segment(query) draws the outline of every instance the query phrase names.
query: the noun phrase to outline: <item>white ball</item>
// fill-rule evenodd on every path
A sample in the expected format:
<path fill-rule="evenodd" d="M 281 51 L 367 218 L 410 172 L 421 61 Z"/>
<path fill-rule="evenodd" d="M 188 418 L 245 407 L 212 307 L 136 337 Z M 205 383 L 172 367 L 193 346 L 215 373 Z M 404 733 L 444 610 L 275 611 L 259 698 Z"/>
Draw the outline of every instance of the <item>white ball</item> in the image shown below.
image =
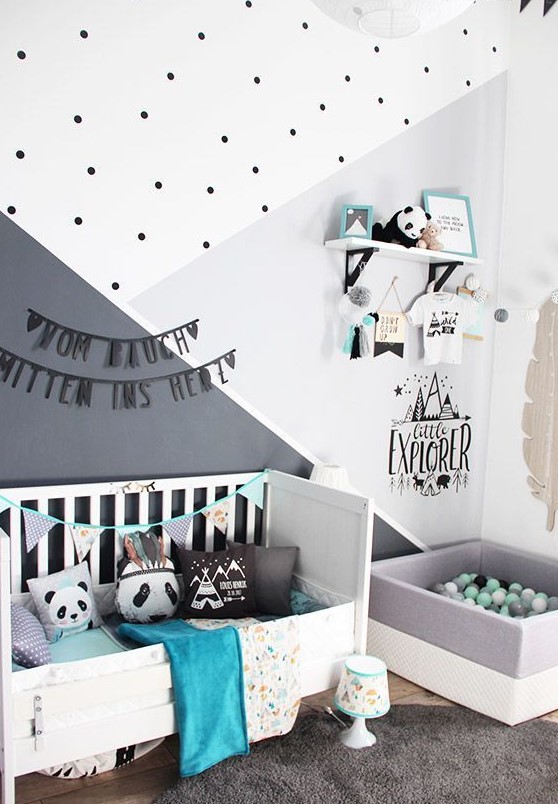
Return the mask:
<path fill-rule="evenodd" d="M 444 584 L 445 590 L 451 594 L 455 594 L 459 591 L 457 586 L 454 582 L 450 581 Z"/>
<path fill-rule="evenodd" d="M 532 610 L 538 614 L 543 613 L 547 610 L 548 606 L 547 601 L 543 598 L 534 598 L 531 603 Z"/>

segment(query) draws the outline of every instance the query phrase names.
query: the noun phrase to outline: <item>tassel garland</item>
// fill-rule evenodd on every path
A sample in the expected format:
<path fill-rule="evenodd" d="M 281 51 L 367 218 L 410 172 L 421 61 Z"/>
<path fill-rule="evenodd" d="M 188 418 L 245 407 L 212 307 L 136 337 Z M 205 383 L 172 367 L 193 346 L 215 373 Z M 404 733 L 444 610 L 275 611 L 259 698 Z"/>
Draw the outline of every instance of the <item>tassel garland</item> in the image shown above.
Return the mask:
<path fill-rule="evenodd" d="M 362 325 L 351 325 L 348 330 L 346 338 L 342 350 L 344 354 L 349 354 L 351 359 L 355 359 L 365 357 L 370 354 L 370 349 L 368 337 L 365 327 Z"/>

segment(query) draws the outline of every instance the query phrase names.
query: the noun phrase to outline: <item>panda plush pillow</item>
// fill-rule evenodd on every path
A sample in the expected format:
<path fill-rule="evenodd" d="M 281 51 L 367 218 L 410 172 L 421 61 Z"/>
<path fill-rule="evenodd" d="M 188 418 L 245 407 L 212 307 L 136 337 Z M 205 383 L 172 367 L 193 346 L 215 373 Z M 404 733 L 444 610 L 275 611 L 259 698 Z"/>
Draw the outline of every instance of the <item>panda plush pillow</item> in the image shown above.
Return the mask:
<path fill-rule="evenodd" d="M 118 611 L 126 621 L 136 623 L 154 623 L 170 618 L 176 613 L 179 602 L 179 589 L 173 562 L 164 553 L 163 539 L 150 530 L 146 532 L 137 531 L 126 535 L 123 542 L 124 554 L 118 565 L 118 578 L 115 603 Z"/>
<path fill-rule="evenodd" d="M 47 576 L 28 580 L 28 586 L 36 608 L 38 617 L 50 643 L 101 625 L 102 620 L 97 610 L 92 588 L 92 583 L 89 568 L 85 561 L 77 565 Z"/>

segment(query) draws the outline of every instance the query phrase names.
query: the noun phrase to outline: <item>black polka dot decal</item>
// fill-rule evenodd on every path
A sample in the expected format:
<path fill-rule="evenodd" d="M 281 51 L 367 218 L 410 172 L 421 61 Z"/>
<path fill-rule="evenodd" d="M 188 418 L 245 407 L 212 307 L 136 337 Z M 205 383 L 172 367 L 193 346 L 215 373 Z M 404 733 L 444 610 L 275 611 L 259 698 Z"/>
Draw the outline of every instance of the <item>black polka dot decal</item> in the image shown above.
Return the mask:
<path fill-rule="evenodd" d="M 468 31 L 467 29 L 463 29 L 463 33 L 466 37 L 468 35 Z"/>
<path fill-rule="evenodd" d="M 470 87 L 471 86 L 471 82 L 470 80 L 466 80 L 466 86 Z"/>
<path fill-rule="evenodd" d="M 246 0 L 245 4 L 247 8 L 251 8 L 252 7 L 252 3 L 251 0 Z"/>
<path fill-rule="evenodd" d="M 73 117 L 75 123 L 79 124 L 82 122 L 83 118 L 79 115 L 75 115 L 74 118 Z"/>
<path fill-rule="evenodd" d="M 259 167 L 257 166 L 253 166 L 252 168 L 252 172 L 255 174 L 259 173 Z"/>
<path fill-rule="evenodd" d="M 427 73 L 429 73 L 429 67 L 427 66 L 424 67 L 424 72 Z"/>
<path fill-rule="evenodd" d="M 212 186 L 208 186 L 207 189 L 207 193 L 209 194 L 213 194 L 214 192 L 214 188 Z"/>
<path fill-rule="evenodd" d="M 156 189 L 161 189 L 162 187 L 163 186 L 161 181 L 155 181 L 154 185 Z"/>
<path fill-rule="evenodd" d="M 111 286 L 113 290 L 118 290 L 120 286 L 118 282 L 113 282 Z"/>
<path fill-rule="evenodd" d="M 262 204 L 262 210 L 263 212 L 267 212 L 268 210 L 268 206 L 264 204 L 263 206 Z"/>
<path fill-rule="evenodd" d="M 174 73 L 170 72 L 168 72 L 167 75 L 167 79 L 170 81 L 174 80 L 175 76 Z"/>
<path fill-rule="evenodd" d="M 84 39 L 87 39 L 89 35 L 87 31 L 85 30 L 81 30 L 80 33 L 80 37 Z"/>
<path fill-rule="evenodd" d="M 346 82 L 350 82 L 351 80 L 351 76 L 349 75 L 345 75 L 345 80 Z"/>
<path fill-rule="evenodd" d="M 221 141 L 224 143 L 227 143 L 228 141 L 228 136 L 224 135 L 221 137 Z"/>
<path fill-rule="evenodd" d="M 492 50 L 495 54 L 497 52 L 497 48 L 498 47 L 494 46 L 493 45 Z"/>
<path fill-rule="evenodd" d="M 141 232 L 140 231 L 137 236 L 140 241 L 144 241 L 146 238 L 146 237 L 145 233 Z"/>
<path fill-rule="evenodd" d="M 22 60 L 26 58 L 26 53 L 23 51 L 21 50 L 17 52 L 17 57 Z"/>
<path fill-rule="evenodd" d="M 15 214 L 16 213 L 16 209 L 15 206 L 11 206 L 11 205 L 7 207 L 7 212 L 11 215 Z"/>
<path fill-rule="evenodd" d="M 374 52 L 377 53 L 381 52 L 380 51 L 379 45 L 378 47 L 377 44 L 374 48 Z"/>
<path fill-rule="evenodd" d="M 379 97 L 378 99 L 378 103 L 381 104 L 383 104 L 384 100 L 382 97 Z"/>
<path fill-rule="evenodd" d="M 404 124 L 407 125 L 409 125 L 409 119 L 407 118 L 404 119 Z"/>
<path fill-rule="evenodd" d="M 96 171 L 94 167 L 90 166 L 87 169 L 87 173 L 90 175 L 95 175 Z"/>
<path fill-rule="evenodd" d="M 303 22 L 302 24 L 302 28 L 305 30 L 308 30 L 308 26 L 309 27 L 307 22 Z"/>
<path fill-rule="evenodd" d="M 321 111 L 325 111 L 326 109 L 326 108 L 325 104 L 321 103 L 319 108 L 320 108 Z"/>
<path fill-rule="evenodd" d="M 208 249 L 210 247 L 210 243 L 208 241 L 204 241 L 203 243 L 203 247 L 204 249 Z"/>
<path fill-rule="evenodd" d="M 147 111 L 143 110 L 142 112 L 141 110 L 140 117 L 143 119 L 147 119 L 148 117 L 149 116 Z"/>
<path fill-rule="evenodd" d="M 23 159 L 25 156 L 25 154 L 23 150 L 17 150 L 16 153 L 16 157 L 19 159 Z"/>
<path fill-rule="evenodd" d="M 338 161 L 341 163 L 345 162 L 344 161 L 344 156 L 340 155 L 338 158 Z"/>
<path fill-rule="evenodd" d="M 296 134 L 296 130 L 293 128 L 290 129 L 290 134 L 291 136 L 295 136 Z"/>
<path fill-rule="evenodd" d="M 255 76 L 254 79 L 253 78 L 255 84 L 260 84 L 261 80 L 259 76 Z"/>
<path fill-rule="evenodd" d="M 199 32 L 198 34 L 198 38 L 203 41 L 204 39 L 205 41 L 205 34 L 203 32 Z"/>
<path fill-rule="evenodd" d="M 79 226 L 80 225 L 83 223 L 83 219 L 79 216 L 74 219 L 74 223 Z"/>

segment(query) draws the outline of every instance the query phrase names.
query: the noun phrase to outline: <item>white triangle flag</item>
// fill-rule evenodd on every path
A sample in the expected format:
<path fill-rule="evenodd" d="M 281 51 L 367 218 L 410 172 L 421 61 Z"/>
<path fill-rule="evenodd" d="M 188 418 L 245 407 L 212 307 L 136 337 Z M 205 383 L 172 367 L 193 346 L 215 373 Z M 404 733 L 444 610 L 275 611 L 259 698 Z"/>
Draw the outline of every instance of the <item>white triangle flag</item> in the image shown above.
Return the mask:
<path fill-rule="evenodd" d="M 203 512 L 204 516 L 211 521 L 214 526 L 226 536 L 228 525 L 229 501 L 221 501 L 223 502 L 218 502 L 213 505 L 207 510 Z"/>
<path fill-rule="evenodd" d="M 101 533 L 101 529 L 78 525 L 70 526 L 70 529 L 74 543 L 75 549 L 80 562 L 83 561 L 89 552 L 93 544 Z"/>

